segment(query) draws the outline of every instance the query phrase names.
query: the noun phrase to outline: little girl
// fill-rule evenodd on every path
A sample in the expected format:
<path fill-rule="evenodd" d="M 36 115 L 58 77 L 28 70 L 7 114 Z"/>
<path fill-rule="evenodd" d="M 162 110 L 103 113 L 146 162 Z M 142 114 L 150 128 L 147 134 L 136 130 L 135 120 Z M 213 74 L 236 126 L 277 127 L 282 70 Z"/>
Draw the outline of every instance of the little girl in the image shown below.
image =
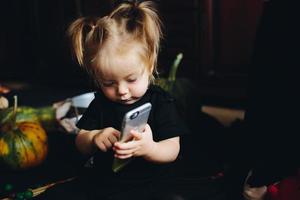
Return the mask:
<path fill-rule="evenodd" d="M 179 137 L 187 132 L 176 111 L 174 99 L 167 93 L 158 87 L 151 84 L 154 78 L 153 74 L 155 73 L 160 40 L 162 35 L 159 18 L 151 2 L 147 1 L 140 3 L 123 3 L 113 10 L 110 15 L 100 18 L 80 18 L 73 22 L 69 28 L 68 33 L 71 39 L 72 49 L 79 64 L 84 67 L 94 80 L 99 89 L 95 94 L 95 98 L 89 106 L 77 125 L 80 130 L 76 138 L 76 146 L 82 154 L 95 156 L 93 166 L 86 178 L 89 191 L 86 195 L 92 199 L 153 199 L 158 193 L 152 191 L 158 183 L 169 178 L 170 170 L 180 151 Z M 122 119 L 126 112 L 147 102 L 151 102 L 152 108 L 148 122 L 143 132 L 131 131 L 132 138 L 129 142 L 123 143 L 118 142 Z M 118 173 L 112 172 L 112 163 L 114 158 L 125 159 L 136 157 Z"/>

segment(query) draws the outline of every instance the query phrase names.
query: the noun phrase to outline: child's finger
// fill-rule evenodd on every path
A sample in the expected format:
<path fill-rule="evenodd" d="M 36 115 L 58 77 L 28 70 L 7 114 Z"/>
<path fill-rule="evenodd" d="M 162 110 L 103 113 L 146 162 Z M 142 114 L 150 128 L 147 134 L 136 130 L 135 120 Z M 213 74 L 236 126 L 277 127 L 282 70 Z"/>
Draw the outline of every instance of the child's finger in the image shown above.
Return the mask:
<path fill-rule="evenodd" d="M 136 148 L 137 144 L 138 141 L 133 140 L 133 141 L 126 142 L 122 143 L 118 142 L 114 143 L 114 147 L 117 149 L 121 149 L 123 150 L 128 149 L 132 149 Z"/>
<path fill-rule="evenodd" d="M 151 129 L 149 124 L 147 124 L 146 123 L 144 132 L 149 130 L 150 129 Z"/>
<path fill-rule="evenodd" d="M 132 154 L 121 155 L 115 154 L 115 157 L 121 159 L 125 159 L 129 158 L 133 156 Z"/>
<path fill-rule="evenodd" d="M 120 132 L 118 131 L 114 131 L 113 134 L 118 140 L 120 136 Z"/>
<path fill-rule="evenodd" d="M 118 139 L 117 134 L 113 133 L 112 135 L 108 137 L 108 140 L 113 144 L 118 141 Z"/>
<path fill-rule="evenodd" d="M 105 144 L 106 149 L 110 149 L 112 146 L 112 144 L 110 140 L 109 139 L 108 137 L 107 139 L 103 140 L 104 146 Z"/>
<path fill-rule="evenodd" d="M 123 155 L 132 154 L 133 155 L 135 151 L 135 149 L 128 149 L 122 150 L 124 149 L 120 150 L 119 149 L 114 152 L 118 155 Z"/>
<path fill-rule="evenodd" d="M 130 132 L 134 140 L 141 140 L 142 138 L 142 134 L 135 130 L 131 130 Z"/>
<path fill-rule="evenodd" d="M 100 151 L 106 152 L 107 150 L 107 149 L 104 143 L 102 142 L 98 144 L 98 147 L 102 150 Z"/>

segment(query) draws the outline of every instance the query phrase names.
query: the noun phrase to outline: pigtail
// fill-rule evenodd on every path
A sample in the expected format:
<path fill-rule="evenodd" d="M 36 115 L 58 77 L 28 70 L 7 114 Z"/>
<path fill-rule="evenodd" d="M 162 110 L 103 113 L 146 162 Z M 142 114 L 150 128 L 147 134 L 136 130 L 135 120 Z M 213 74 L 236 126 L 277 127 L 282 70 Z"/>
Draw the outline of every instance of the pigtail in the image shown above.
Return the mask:
<path fill-rule="evenodd" d="M 118 53 L 125 52 L 127 47 L 131 47 L 125 44 L 137 44 L 139 57 L 141 55 L 141 60 L 149 70 L 149 72 L 153 72 L 157 73 L 156 67 L 160 41 L 162 36 L 161 23 L 153 2 L 148 1 L 140 2 L 136 1 L 123 2 L 112 11 L 111 14 L 102 18 L 80 18 L 75 21 L 69 26 L 68 33 L 71 43 L 71 47 L 74 56 L 80 65 L 85 68 L 90 75 L 97 80 L 100 68 L 107 67 L 115 60 L 107 57 Z M 153 76 L 149 78 L 153 79 Z"/>
<path fill-rule="evenodd" d="M 83 27 L 84 29 L 86 19 L 84 18 L 80 18 L 76 20 L 69 26 L 67 33 L 69 37 L 71 45 L 71 49 L 73 54 L 77 60 L 80 65 L 83 65 L 83 48 L 84 50 L 83 43 Z"/>
<path fill-rule="evenodd" d="M 139 8 L 141 9 L 144 14 L 143 21 L 142 20 L 143 28 L 144 38 L 148 46 L 148 47 L 152 53 L 150 55 L 150 59 L 153 65 L 155 70 L 156 70 L 156 65 L 158 53 L 159 51 L 160 41 L 162 37 L 162 32 L 161 28 L 162 24 L 157 12 L 153 3 L 149 1 L 146 1 L 139 4 Z"/>
<path fill-rule="evenodd" d="M 103 39 L 103 32 L 104 34 L 102 23 L 103 19 L 82 18 L 78 18 L 80 19 L 75 20 L 69 27 L 67 32 L 70 39 L 71 46 L 72 52 L 76 59 L 78 63 L 82 66 L 83 66 L 87 67 L 88 63 L 89 62 L 93 59 L 102 43 Z"/>
<path fill-rule="evenodd" d="M 151 65 L 155 67 L 160 44 L 160 40 L 162 36 L 161 26 L 162 24 L 157 13 L 154 3 L 150 1 L 145 1 L 140 3 L 137 1 L 130 1 L 121 4 L 111 13 L 109 17 L 115 20 L 121 28 L 121 30 L 125 30 L 133 39 L 137 39 L 143 43 L 144 43 L 148 52 L 148 58 L 150 58 Z"/>

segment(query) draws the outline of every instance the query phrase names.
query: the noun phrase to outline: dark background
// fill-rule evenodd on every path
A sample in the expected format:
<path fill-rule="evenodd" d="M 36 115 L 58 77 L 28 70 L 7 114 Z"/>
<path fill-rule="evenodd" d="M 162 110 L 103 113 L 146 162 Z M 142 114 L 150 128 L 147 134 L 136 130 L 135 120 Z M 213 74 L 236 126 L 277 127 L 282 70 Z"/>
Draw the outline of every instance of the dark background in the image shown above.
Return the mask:
<path fill-rule="evenodd" d="M 250 99 L 246 115 L 244 127 L 234 126 L 227 131 L 227 135 L 222 131 L 214 131 L 227 139 L 217 138 L 217 140 L 228 145 L 236 171 L 237 177 L 241 179 L 239 172 L 245 168 L 254 168 L 254 174 L 249 182 L 254 186 L 258 186 L 278 181 L 278 177 L 290 173 L 291 169 L 299 166 L 299 146 L 297 138 L 299 131 L 299 98 L 297 94 L 299 83 L 296 71 L 299 66 L 298 52 L 299 42 L 299 34 L 296 30 L 299 16 L 295 1 L 284 1 L 269 0 L 274 2 L 273 6 L 263 12 L 264 20 L 260 21 L 263 7 L 267 7 L 263 0 L 189 0 L 185 1 L 173 0 L 163 0 L 157 1 L 165 27 L 165 38 L 162 43 L 159 64 L 161 74 L 166 75 L 173 60 L 178 52 L 183 52 L 184 58 L 179 70 L 178 76 L 189 78 L 194 81 L 205 103 L 245 108 L 245 102 Z M 0 55 L 0 83 L 11 83 L 16 82 L 27 83 L 28 87 L 41 86 L 48 89 L 49 94 L 55 93 L 55 99 L 50 99 L 52 95 L 45 95 L 45 91 L 30 93 L 22 93 L 24 98 L 33 99 L 34 105 L 50 103 L 68 96 L 73 96 L 75 91 L 92 87 L 91 83 L 85 74 L 71 58 L 65 36 L 65 32 L 69 23 L 80 15 L 86 16 L 96 14 L 104 15 L 113 3 L 103 0 L 68 1 L 50 0 L 41 1 L 31 0 L 24 2 L 20 0 L 3 1 L 1 6 Z M 205 138 L 209 153 L 218 151 L 222 146 L 215 143 L 213 145 Z M 52 155 L 59 155 L 60 149 L 64 149 L 65 145 L 57 146 L 56 140 L 49 140 L 58 147 Z M 251 78 L 251 85 L 249 95 L 247 91 L 249 74 Z M 213 125 L 210 129 L 198 128 L 202 130 L 215 130 L 217 126 Z M 198 124 L 208 126 L 212 124 L 199 122 Z M 13 174 L 15 180 L 19 179 L 19 174 Z M 257 27 L 261 36 L 256 38 Z M 194 147 L 205 146 L 199 145 L 196 139 L 197 145 L 188 145 Z M 189 155 L 195 155 L 192 149 Z M 65 162 L 65 156 L 60 159 Z M 243 156 L 237 155 L 241 152 Z M 242 186 L 240 182 L 236 185 Z"/>
<path fill-rule="evenodd" d="M 179 69 L 178 77 L 185 77 L 194 81 L 205 103 L 235 107 L 243 107 L 247 97 L 246 88 L 248 75 L 247 68 L 251 58 L 257 23 L 261 14 L 263 0 L 190 0 L 186 1 L 172 0 L 157 0 L 157 4 L 165 27 L 164 29 L 165 37 L 162 43 L 159 58 L 159 69 L 161 76 L 165 76 L 177 54 L 182 51 L 184 57 Z M 105 15 L 117 1 L 101 0 L 46 0 L 42 1 L 34 0 L 23 1 L 19 0 L 1 1 L 0 60 L 0 83 L 15 82 L 26 83 L 30 85 L 43 85 L 53 87 L 67 87 L 88 88 L 93 85 L 84 72 L 71 58 L 65 33 L 70 22 L 80 16 L 99 15 Z"/>

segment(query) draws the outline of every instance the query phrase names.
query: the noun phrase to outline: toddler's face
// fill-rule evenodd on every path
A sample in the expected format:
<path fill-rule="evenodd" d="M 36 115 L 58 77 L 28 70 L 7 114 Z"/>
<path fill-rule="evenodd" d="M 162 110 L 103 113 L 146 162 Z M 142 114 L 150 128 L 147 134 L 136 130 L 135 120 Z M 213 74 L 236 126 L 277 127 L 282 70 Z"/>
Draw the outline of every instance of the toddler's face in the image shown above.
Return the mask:
<path fill-rule="evenodd" d="M 101 67 L 100 71 L 101 71 L 98 82 L 100 83 L 100 86 L 105 96 L 113 102 L 117 102 L 123 104 L 130 104 L 134 103 L 140 99 L 146 92 L 148 88 L 149 82 L 149 78 L 151 73 L 146 67 L 140 60 L 138 56 L 130 56 L 128 54 L 124 56 L 116 56 L 113 62 L 110 63 L 111 66 Z"/>

